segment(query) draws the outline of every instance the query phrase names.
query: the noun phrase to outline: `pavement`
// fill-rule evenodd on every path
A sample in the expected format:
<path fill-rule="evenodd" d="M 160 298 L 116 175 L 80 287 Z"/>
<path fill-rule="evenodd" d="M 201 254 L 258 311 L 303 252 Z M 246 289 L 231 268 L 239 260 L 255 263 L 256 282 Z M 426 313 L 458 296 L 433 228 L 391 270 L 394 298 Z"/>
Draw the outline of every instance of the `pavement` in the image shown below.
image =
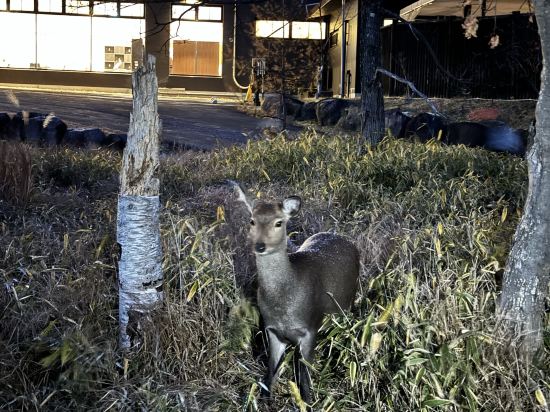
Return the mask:
<path fill-rule="evenodd" d="M 162 139 L 164 144 L 199 150 L 210 150 L 217 147 L 243 144 L 264 126 L 262 119 L 253 117 L 239 111 L 239 95 L 226 93 L 191 93 L 182 91 L 159 90 L 159 115 L 163 124 Z M 131 92 L 125 89 L 109 90 L 79 90 L 30 88 L 26 87 L 17 88 L 12 85 L 0 85 L 0 112 L 15 112 L 23 110 L 44 113 L 54 113 L 71 128 L 81 127 L 100 128 L 107 132 L 118 133 L 127 133 L 129 125 L 129 117 L 132 107 Z M 19 102 L 19 108 L 9 99 L 6 93 L 8 89 L 13 91 Z M 216 99 L 217 103 L 211 103 L 212 98 Z"/>

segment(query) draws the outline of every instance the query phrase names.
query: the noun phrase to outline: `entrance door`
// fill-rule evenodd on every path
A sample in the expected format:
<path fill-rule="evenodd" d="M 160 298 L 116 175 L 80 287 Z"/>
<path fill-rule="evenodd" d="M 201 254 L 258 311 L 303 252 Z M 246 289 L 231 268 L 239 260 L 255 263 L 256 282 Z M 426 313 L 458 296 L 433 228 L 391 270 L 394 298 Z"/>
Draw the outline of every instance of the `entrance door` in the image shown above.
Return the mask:
<path fill-rule="evenodd" d="M 206 76 L 219 76 L 220 52 L 220 43 L 216 42 L 173 40 L 173 53 L 172 74 Z"/>

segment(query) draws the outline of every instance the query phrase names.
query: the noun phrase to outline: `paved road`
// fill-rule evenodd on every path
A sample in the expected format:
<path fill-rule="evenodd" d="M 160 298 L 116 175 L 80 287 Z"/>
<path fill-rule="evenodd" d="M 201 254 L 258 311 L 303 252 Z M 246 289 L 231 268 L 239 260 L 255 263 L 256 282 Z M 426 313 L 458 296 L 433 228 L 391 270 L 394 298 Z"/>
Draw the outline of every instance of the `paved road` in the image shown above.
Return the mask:
<path fill-rule="evenodd" d="M 174 143 L 183 147 L 208 150 L 220 145 L 225 146 L 247 142 L 248 134 L 261 127 L 261 120 L 238 111 L 236 102 L 221 98 L 219 104 L 212 104 L 208 99 L 161 96 L 159 100 L 159 114 L 163 123 L 162 141 L 169 144 Z M 109 132 L 126 133 L 129 125 L 129 115 L 132 105 L 131 97 L 127 95 L 78 93 L 13 90 L 23 110 L 45 113 L 53 112 L 71 127 L 98 127 Z M 14 106 L 7 97 L 4 90 L 0 90 L 0 112 L 15 112 L 21 110 Z"/>

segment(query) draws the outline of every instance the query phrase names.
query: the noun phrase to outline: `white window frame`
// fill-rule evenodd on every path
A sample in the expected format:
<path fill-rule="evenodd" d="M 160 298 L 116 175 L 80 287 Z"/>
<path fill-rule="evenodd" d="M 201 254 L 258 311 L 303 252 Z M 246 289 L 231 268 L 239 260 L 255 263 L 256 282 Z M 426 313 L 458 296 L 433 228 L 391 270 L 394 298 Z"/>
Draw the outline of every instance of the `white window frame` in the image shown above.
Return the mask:
<path fill-rule="evenodd" d="M 256 37 L 263 38 L 290 38 L 290 22 L 286 20 L 256 20 L 255 25 L 255 33 Z"/>

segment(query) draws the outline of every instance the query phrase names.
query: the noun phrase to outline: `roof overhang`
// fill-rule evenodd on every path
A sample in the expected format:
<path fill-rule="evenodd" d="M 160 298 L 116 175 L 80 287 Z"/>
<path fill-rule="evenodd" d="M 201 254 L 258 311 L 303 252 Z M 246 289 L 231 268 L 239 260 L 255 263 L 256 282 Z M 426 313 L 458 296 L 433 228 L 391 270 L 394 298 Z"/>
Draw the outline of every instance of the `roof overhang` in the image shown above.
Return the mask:
<path fill-rule="evenodd" d="M 310 5 L 308 12 L 308 18 L 318 18 L 332 14 L 335 11 L 341 6 L 341 0 L 323 0 L 315 4 Z"/>
<path fill-rule="evenodd" d="M 461 2 L 456 0 L 419 0 L 399 10 L 401 17 L 410 21 L 414 20 L 420 16 L 432 17 L 439 16 L 455 16 L 464 17 L 464 10 Z M 486 16 L 502 15 L 506 15 L 516 11 L 523 13 L 533 12 L 528 0 L 501 0 L 497 1 L 487 1 Z M 482 0 L 471 0 L 471 14 L 475 16 L 481 16 L 482 12 Z"/>

